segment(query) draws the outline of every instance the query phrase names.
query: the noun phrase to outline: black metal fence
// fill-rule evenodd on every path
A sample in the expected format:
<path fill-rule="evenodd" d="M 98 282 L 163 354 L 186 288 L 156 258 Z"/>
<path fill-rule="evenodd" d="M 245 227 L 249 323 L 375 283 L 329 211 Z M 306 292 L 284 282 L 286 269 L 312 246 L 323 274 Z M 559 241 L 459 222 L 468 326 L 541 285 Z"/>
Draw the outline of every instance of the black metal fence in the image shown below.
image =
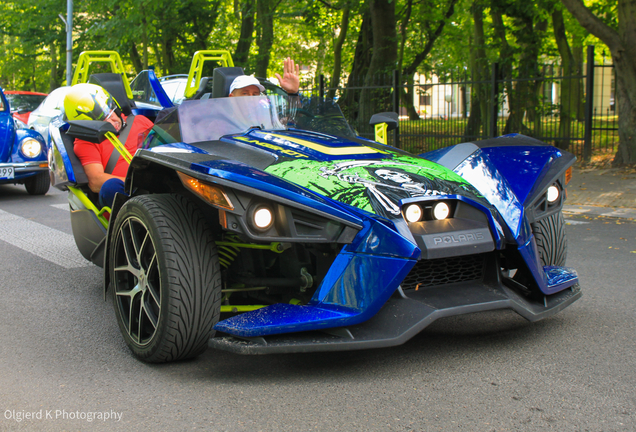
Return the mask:
<path fill-rule="evenodd" d="M 383 75 L 363 80 L 351 76 L 343 87 L 330 87 L 322 75 L 316 81 L 303 86 L 303 92 L 336 99 L 348 120 L 361 136 L 373 138 L 373 129 L 367 122 L 374 112 L 393 111 L 400 114 L 400 128 L 390 136 L 390 144 L 415 153 L 419 153 L 463 142 L 493 137 L 509 133 L 523 133 L 570 151 L 586 161 L 593 155 L 616 152 L 618 138 L 615 72 L 612 65 L 594 65 L 594 47 L 588 47 L 585 73 L 564 75 L 560 66 L 556 64 L 544 65 L 530 77 L 523 77 L 504 71 L 496 63 L 492 68 L 489 79 L 471 80 L 466 73 L 441 78 L 415 76 L 412 82 L 404 83 L 396 71 L 390 76 Z"/>

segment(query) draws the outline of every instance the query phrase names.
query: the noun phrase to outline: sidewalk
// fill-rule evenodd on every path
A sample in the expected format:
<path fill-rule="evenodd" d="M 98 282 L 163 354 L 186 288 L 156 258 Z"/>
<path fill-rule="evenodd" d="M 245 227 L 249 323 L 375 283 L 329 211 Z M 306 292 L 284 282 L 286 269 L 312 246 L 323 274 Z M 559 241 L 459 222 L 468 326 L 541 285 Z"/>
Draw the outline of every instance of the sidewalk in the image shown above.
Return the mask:
<path fill-rule="evenodd" d="M 567 198 L 564 213 L 579 214 L 636 219 L 636 172 L 632 169 L 586 169 L 574 168 L 572 178 L 567 187 Z"/>

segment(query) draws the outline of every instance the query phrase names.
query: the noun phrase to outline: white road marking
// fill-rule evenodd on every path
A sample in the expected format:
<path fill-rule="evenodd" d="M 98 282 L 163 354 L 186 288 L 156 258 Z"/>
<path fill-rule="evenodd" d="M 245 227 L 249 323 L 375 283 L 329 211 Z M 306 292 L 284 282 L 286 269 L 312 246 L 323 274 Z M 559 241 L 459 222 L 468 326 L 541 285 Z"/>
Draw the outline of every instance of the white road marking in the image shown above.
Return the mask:
<path fill-rule="evenodd" d="M 568 225 L 576 225 L 585 224 L 589 224 L 590 222 L 585 221 L 581 221 L 565 219 L 565 223 Z"/>
<path fill-rule="evenodd" d="M 53 263 L 68 269 L 93 266 L 93 264 L 84 258 L 78 250 L 73 236 L 30 220 L 0 210 L 0 240 L 22 249 Z"/>
<path fill-rule="evenodd" d="M 52 204 L 51 207 L 54 207 L 63 210 L 70 211 L 69 204 L 67 203 L 64 203 L 60 204 Z"/>

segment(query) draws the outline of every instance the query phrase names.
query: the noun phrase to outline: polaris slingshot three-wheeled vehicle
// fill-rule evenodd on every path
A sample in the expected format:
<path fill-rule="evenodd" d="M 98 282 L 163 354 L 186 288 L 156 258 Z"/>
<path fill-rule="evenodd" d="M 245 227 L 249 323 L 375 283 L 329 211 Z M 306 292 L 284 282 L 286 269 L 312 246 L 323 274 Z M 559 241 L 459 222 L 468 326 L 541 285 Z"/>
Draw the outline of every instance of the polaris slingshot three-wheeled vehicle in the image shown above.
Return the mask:
<path fill-rule="evenodd" d="M 83 255 L 104 269 L 104 289 L 113 299 L 117 320 L 126 342 L 137 357 L 147 362 L 166 362 L 196 356 L 209 347 L 245 354 L 258 354 L 363 349 L 401 345 L 439 317 L 509 308 L 531 321 L 549 317 L 574 302 L 581 295 L 575 270 L 564 267 L 567 247 L 562 213 L 567 173 L 575 158 L 570 154 L 526 136 L 517 135 L 455 145 L 419 156 L 355 135 L 334 102 L 312 99 L 294 103 L 279 95 L 225 98 L 233 75 L 218 67 L 213 78 L 213 91 L 163 111 L 132 160 L 125 184 L 129 196 L 117 195 L 112 208 L 98 209 L 85 186 L 85 177 L 72 152 L 72 138 L 118 141 L 109 124 L 100 122 L 59 122 L 52 126 L 51 168 L 55 187 L 68 191 L 74 237 Z M 382 115 L 372 121 L 394 123 L 394 116 Z M 119 102 L 134 111 L 133 101 Z"/>

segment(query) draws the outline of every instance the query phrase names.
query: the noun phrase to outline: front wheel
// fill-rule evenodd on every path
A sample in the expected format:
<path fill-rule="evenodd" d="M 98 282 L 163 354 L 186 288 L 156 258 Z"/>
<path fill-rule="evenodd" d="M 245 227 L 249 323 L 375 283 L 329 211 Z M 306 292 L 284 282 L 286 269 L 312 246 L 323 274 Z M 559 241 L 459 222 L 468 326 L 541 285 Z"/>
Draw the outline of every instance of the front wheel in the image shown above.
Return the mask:
<path fill-rule="evenodd" d="M 51 183 L 49 173 L 48 171 L 42 171 L 24 180 L 24 184 L 27 191 L 30 195 L 43 195 L 47 193 L 49 189 Z"/>
<path fill-rule="evenodd" d="M 533 232 L 535 237 L 540 259 L 544 266 L 564 266 L 566 262 L 567 252 L 567 239 L 565 233 L 565 222 L 562 212 L 560 211 L 551 215 L 532 224 Z"/>
<path fill-rule="evenodd" d="M 144 361 L 153 363 L 179 360 L 194 357 L 206 350 L 208 341 L 214 335 L 213 326 L 219 321 L 221 296 L 221 277 L 217 251 L 213 236 L 201 213 L 191 201 L 179 195 L 145 195 L 132 198 L 125 203 L 116 218 L 109 263 L 115 312 L 123 337 L 135 356 Z"/>

